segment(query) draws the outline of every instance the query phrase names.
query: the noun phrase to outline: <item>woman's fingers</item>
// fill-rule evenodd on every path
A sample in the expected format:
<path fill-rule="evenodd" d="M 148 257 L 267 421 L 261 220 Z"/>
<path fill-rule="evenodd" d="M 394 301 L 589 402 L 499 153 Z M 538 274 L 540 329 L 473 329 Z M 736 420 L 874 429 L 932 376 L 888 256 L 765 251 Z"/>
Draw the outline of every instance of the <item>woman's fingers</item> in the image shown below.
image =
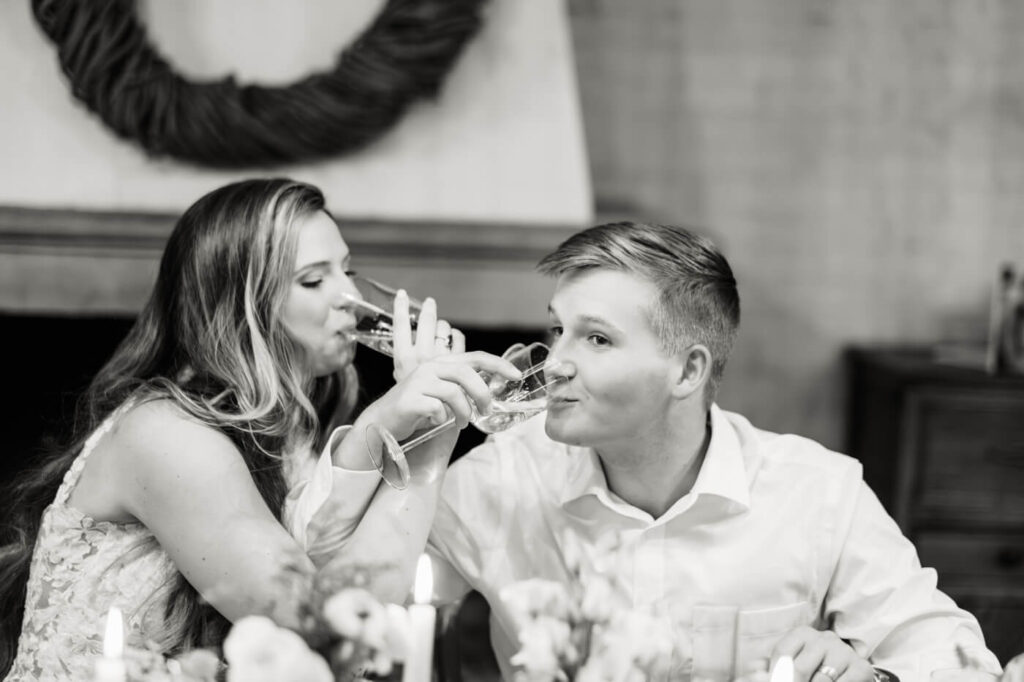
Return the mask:
<path fill-rule="evenodd" d="M 464 334 L 459 330 L 455 328 L 452 328 L 451 333 L 451 349 L 452 353 L 464 353 L 466 348 L 466 340 Z"/>
<path fill-rule="evenodd" d="M 456 383 L 441 380 L 433 383 L 424 389 L 425 394 L 440 401 L 446 409 L 446 415 L 441 424 L 450 417 L 454 417 L 459 428 L 464 428 L 469 422 L 472 416 L 472 409 L 470 405 L 470 399 L 466 392 Z"/>
<path fill-rule="evenodd" d="M 444 320 L 439 319 L 436 325 L 434 341 L 434 349 L 437 354 L 446 354 L 451 352 L 452 334 L 451 324 Z"/>
<path fill-rule="evenodd" d="M 475 411 L 485 415 L 489 409 L 491 396 L 485 377 L 500 377 L 497 383 L 520 378 L 522 373 L 508 361 L 485 352 L 477 352 L 439 355 L 416 366 L 400 379 L 378 406 L 391 431 L 400 439 L 430 425 L 437 426 L 454 417 L 459 428 L 464 428 L 470 421 Z M 452 340 L 459 345 L 464 344 L 464 336 L 455 333 Z M 400 366 L 396 355 L 396 376 Z"/>
<path fill-rule="evenodd" d="M 403 289 L 398 289 L 394 301 L 394 308 L 392 312 L 393 320 L 393 345 L 395 354 L 408 352 L 412 347 L 411 318 L 409 308 L 409 298 L 407 292 Z"/>
<path fill-rule="evenodd" d="M 415 349 L 418 357 L 422 359 L 432 357 L 434 353 L 438 322 L 436 301 L 432 297 L 428 297 L 424 301 L 418 315 L 415 336 Z"/>
<path fill-rule="evenodd" d="M 475 405 L 477 412 L 481 414 L 487 414 L 492 398 L 492 389 L 503 386 L 506 381 L 518 379 L 522 374 L 510 363 L 487 353 L 478 352 L 451 357 L 448 362 L 436 362 L 436 370 L 440 378 L 458 385 L 460 389 Z"/>
<path fill-rule="evenodd" d="M 514 380 L 522 377 L 522 372 L 513 364 L 509 361 L 484 351 L 471 351 L 437 358 L 436 360 L 439 365 L 466 365 L 479 372 L 485 372 L 491 374 L 499 374 L 509 380 Z"/>

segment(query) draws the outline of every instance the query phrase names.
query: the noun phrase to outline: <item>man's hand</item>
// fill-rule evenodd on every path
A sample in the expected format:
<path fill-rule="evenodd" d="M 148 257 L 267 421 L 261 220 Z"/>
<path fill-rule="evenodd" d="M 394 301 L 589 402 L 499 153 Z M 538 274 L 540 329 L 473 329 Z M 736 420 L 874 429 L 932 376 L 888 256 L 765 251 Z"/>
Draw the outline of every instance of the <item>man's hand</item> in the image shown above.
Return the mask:
<path fill-rule="evenodd" d="M 819 631 L 807 626 L 800 626 L 791 631 L 775 645 L 772 655 L 772 667 L 780 656 L 787 655 L 793 657 L 795 682 L 872 682 L 874 674 L 871 664 L 862 658 L 847 644 L 831 631 Z"/>

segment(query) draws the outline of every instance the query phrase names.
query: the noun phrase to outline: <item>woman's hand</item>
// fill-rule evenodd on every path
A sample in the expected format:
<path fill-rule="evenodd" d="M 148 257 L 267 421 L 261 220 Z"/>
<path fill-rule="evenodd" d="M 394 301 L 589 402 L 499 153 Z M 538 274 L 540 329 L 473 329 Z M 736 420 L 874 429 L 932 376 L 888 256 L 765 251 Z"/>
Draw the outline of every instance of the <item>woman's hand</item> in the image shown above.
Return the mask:
<path fill-rule="evenodd" d="M 489 408 L 491 397 L 488 387 L 479 372 L 499 375 L 511 380 L 521 377 L 521 372 L 506 360 L 481 351 L 440 355 L 421 363 L 380 398 L 368 405 L 353 425 L 353 433 L 344 439 L 335 458 L 335 463 L 347 469 L 362 470 L 373 468 L 363 435 L 370 424 L 379 424 L 401 441 L 421 430 L 442 424 L 454 416 L 456 426 L 438 435 L 415 449 L 410 465 L 421 464 L 433 470 L 443 461 L 445 465 L 460 431 L 468 424 L 473 411 L 472 404 L 478 412 L 485 413 Z"/>
<path fill-rule="evenodd" d="M 464 428 L 469 422 L 475 408 L 478 413 L 486 413 L 492 397 L 480 372 L 499 375 L 511 380 L 522 375 L 510 362 L 482 351 L 469 352 L 440 355 L 422 362 L 405 377 L 364 411 L 357 422 L 370 418 L 388 429 L 397 439 L 402 440 L 422 429 L 439 425 L 454 417 L 458 430 Z"/>
<path fill-rule="evenodd" d="M 465 337 L 459 330 L 452 328 L 447 321 L 438 319 L 435 299 L 429 297 L 425 300 L 418 316 L 415 337 L 412 331 L 408 295 L 404 289 L 400 289 L 396 294 L 393 313 L 393 352 L 395 381 L 399 382 L 410 375 L 420 364 L 440 356 L 462 353 L 465 351 Z"/>

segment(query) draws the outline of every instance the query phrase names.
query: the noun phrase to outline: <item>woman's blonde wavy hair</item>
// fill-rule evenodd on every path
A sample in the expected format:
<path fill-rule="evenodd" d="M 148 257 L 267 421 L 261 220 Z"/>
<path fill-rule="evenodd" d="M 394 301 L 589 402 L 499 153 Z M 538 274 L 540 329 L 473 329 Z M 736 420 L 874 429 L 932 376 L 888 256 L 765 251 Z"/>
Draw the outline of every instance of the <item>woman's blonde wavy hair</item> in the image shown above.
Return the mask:
<path fill-rule="evenodd" d="M 280 316 L 292 279 L 300 219 L 326 209 L 322 192 L 310 185 L 282 178 L 240 181 L 214 190 L 196 201 L 179 219 L 166 245 L 154 290 L 129 333 L 80 399 L 71 445 L 17 484 L 10 503 L 13 520 L 4 530 L 0 561 L 0 678 L 13 660 L 23 610 L 29 562 L 42 513 L 89 434 L 125 401 L 170 399 L 191 417 L 225 433 L 238 447 L 262 496 L 279 520 L 287 490 L 282 464 L 283 453 L 321 445 L 329 428 L 349 418 L 359 389 L 352 365 L 339 375 L 311 378 L 301 348 L 287 333 Z M 164 648 L 170 653 L 196 646 L 219 645 L 229 625 L 179 574 L 165 614 Z"/>

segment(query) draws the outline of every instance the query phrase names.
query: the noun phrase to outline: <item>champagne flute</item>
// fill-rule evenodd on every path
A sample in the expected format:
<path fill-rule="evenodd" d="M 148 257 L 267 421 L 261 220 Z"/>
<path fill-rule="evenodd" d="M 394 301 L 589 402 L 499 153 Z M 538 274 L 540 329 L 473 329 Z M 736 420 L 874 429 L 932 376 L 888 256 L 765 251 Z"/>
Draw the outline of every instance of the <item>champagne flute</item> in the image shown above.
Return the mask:
<path fill-rule="evenodd" d="M 397 290 L 376 280 L 353 272 L 349 277 L 359 291 L 362 299 L 347 295 L 348 307 L 356 319 L 355 329 L 348 334 L 349 338 L 365 346 L 390 357 L 394 354 L 393 332 L 394 324 L 392 313 Z M 409 310 L 411 331 L 415 332 L 419 315 L 422 308 L 422 302 L 409 297 Z M 446 342 L 450 348 L 451 342 L 450 336 Z"/>
<path fill-rule="evenodd" d="M 492 398 L 487 414 L 480 414 L 471 400 L 471 424 L 485 433 L 496 433 L 505 430 L 546 410 L 549 389 L 565 379 L 557 370 L 559 363 L 549 358 L 549 347 L 539 342 L 525 346 L 518 343 L 501 356 L 523 372 L 519 379 L 509 380 L 495 374 L 479 372 L 486 382 Z M 456 418 L 452 417 L 444 422 L 401 443 L 384 427 L 378 424 L 370 424 L 365 432 L 366 445 L 372 461 L 386 482 L 394 488 L 401 490 L 407 487 L 410 476 L 406 453 L 456 425 Z"/>

